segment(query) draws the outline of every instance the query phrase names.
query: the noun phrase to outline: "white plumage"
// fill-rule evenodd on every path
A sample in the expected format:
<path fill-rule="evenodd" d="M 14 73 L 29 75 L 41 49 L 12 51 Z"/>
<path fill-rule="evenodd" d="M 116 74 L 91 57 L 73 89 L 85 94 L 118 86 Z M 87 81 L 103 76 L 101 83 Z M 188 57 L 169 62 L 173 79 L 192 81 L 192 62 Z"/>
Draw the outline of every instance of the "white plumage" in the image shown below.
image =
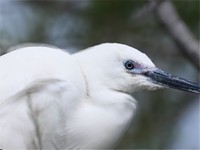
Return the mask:
<path fill-rule="evenodd" d="M 151 82 L 151 78 L 156 79 L 150 73 L 155 71 L 155 66 L 147 56 L 135 49 L 125 45 L 119 44 L 108 44 L 110 43 L 96 46 L 76 54 L 70 55 L 60 49 L 41 46 L 24 47 L 0 57 L 0 81 L 1 79 L 0 89 L 0 148 L 5 149 L 58 149 L 81 148 L 89 148 L 93 149 L 104 148 L 112 148 L 120 138 L 128 126 L 134 114 L 136 107 L 136 100 L 129 94 L 140 89 L 154 89 L 162 87 L 166 83 L 158 84 L 155 82 Z M 193 89 L 181 89 L 199 93 L 199 87 L 195 85 Z M 134 64 L 133 68 L 128 64 L 129 60 L 133 60 Z M 177 87 L 169 85 L 169 87 Z"/>

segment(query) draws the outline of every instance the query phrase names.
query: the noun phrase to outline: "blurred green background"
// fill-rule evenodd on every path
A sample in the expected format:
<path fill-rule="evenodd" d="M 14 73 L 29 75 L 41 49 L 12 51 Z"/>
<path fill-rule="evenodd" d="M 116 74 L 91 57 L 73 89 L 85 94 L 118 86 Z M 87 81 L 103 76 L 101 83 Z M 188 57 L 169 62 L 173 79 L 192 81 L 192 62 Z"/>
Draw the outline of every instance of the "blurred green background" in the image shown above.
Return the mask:
<path fill-rule="evenodd" d="M 177 44 L 166 30 L 159 20 L 154 11 L 149 4 L 149 0 L 56 0 L 0 0 L 0 55 L 7 53 L 10 47 L 25 43 L 43 43 L 53 45 L 73 53 L 91 46 L 106 42 L 116 42 L 126 44 L 136 48 L 147 54 L 158 67 L 177 75 L 186 78 L 195 82 L 199 82 L 199 72 L 198 68 L 194 66 L 182 52 Z M 199 143 L 200 139 L 200 133 L 199 96 L 194 94 L 167 89 L 156 91 L 133 93 L 134 97 L 138 100 L 138 108 L 137 113 L 130 127 L 122 139 L 117 148 L 120 149 L 200 149 Z M 181 19 L 192 33 L 199 42 L 199 26 L 200 28 L 199 9 L 200 5 L 199 0 L 171 0 L 172 3 Z M 162 3 L 162 0 L 158 0 L 157 3 Z"/>

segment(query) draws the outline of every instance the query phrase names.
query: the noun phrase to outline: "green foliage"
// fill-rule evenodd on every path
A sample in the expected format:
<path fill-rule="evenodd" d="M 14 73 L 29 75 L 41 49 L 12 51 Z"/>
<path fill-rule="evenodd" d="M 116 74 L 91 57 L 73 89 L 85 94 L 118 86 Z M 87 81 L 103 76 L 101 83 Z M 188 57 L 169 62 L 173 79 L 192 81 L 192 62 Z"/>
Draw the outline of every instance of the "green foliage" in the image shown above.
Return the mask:
<path fill-rule="evenodd" d="M 200 1 L 198 0 L 173 0 L 173 2 L 176 8 L 178 13 L 183 20 L 193 32 L 197 38 L 199 38 L 200 28 L 200 20 L 199 22 L 200 16 Z"/>
<path fill-rule="evenodd" d="M 109 1 L 103 0 L 93 0 L 90 5 L 87 11 L 87 15 L 88 19 L 94 27 L 105 27 L 105 25 L 117 25 L 114 23 L 124 24 L 128 23 L 125 21 L 129 20 L 130 16 L 131 16 L 133 11 L 136 9 L 140 8 L 144 3 L 144 1 L 139 0 L 141 1 L 125 0 L 126 1 L 120 0 L 107 0 Z"/>

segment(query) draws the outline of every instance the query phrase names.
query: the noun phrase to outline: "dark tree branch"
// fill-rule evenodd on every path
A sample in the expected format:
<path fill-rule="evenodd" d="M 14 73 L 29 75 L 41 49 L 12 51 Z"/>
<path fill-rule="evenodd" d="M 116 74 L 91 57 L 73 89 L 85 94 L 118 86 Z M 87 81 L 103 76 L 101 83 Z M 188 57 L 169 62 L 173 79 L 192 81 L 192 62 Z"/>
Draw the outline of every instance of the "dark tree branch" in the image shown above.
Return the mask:
<path fill-rule="evenodd" d="M 137 19 L 145 17 L 147 14 L 152 12 L 156 5 L 156 3 L 152 2 L 148 4 L 143 6 L 142 8 L 133 13 L 132 17 L 130 17 L 134 20 L 138 20 Z"/>
<path fill-rule="evenodd" d="M 197 39 L 195 38 L 187 27 L 185 23 L 181 20 L 177 13 L 175 8 L 171 2 L 170 0 L 164 0 L 160 1 L 156 0 L 149 0 L 150 3 L 156 4 L 154 9 L 157 17 L 161 24 L 165 27 L 169 34 L 175 42 L 179 49 L 191 62 L 196 68 L 200 69 L 200 58 L 199 43 Z"/>

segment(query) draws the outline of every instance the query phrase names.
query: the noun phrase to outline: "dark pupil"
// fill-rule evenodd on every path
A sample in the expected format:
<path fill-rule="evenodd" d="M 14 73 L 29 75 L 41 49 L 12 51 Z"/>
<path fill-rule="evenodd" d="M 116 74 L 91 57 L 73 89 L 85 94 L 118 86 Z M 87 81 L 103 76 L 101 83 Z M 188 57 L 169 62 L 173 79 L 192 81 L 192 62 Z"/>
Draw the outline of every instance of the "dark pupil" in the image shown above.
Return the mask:
<path fill-rule="evenodd" d="M 125 64 L 126 69 L 130 69 L 129 70 L 134 68 L 134 65 L 132 61 L 127 61 Z"/>
<path fill-rule="evenodd" d="M 127 65 L 128 68 L 131 68 L 132 66 L 131 62 L 130 64 L 129 62 Z"/>

